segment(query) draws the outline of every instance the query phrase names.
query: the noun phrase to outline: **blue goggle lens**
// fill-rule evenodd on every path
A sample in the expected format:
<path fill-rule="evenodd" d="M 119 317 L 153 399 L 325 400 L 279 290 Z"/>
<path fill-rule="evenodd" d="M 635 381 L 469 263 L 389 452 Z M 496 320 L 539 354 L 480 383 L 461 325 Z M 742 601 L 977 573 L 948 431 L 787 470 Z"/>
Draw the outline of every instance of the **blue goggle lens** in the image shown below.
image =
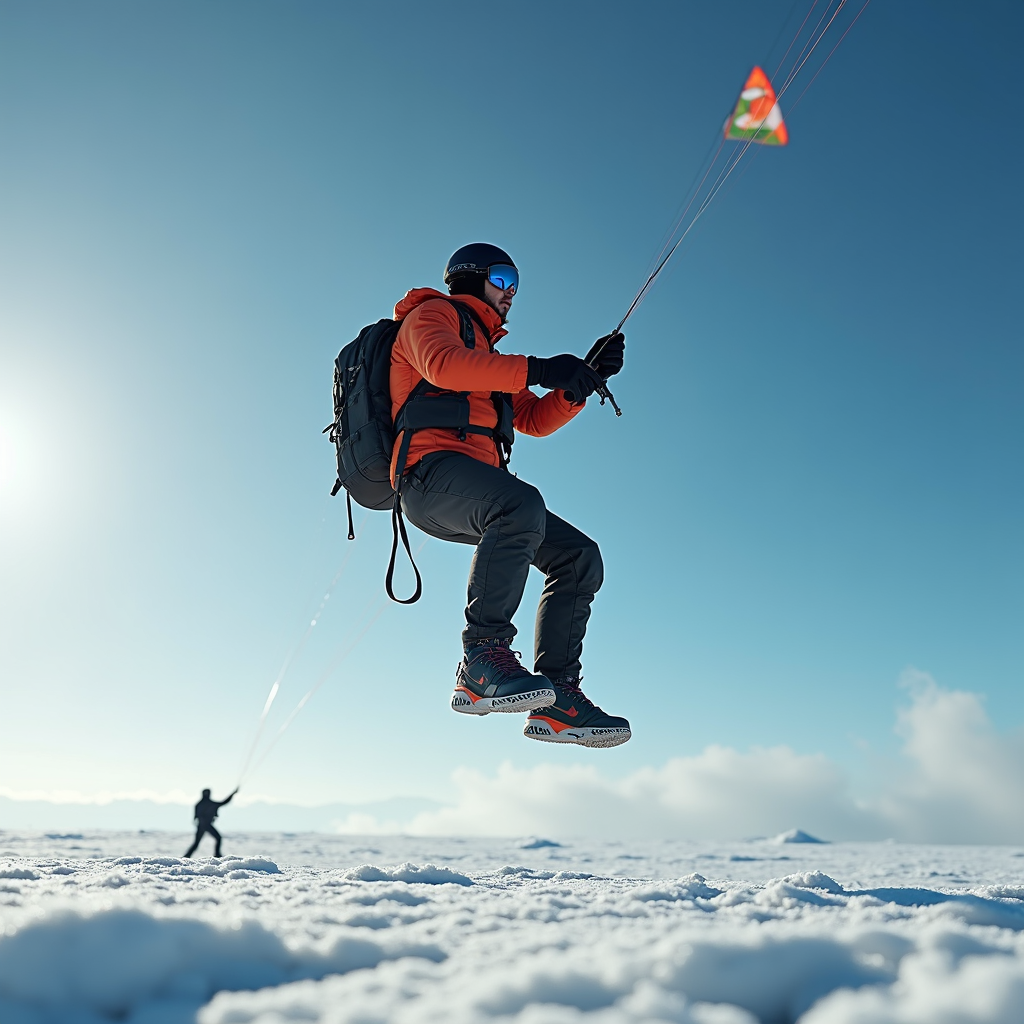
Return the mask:
<path fill-rule="evenodd" d="M 491 265 L 487 271 L 487 279 L 493 285 L 503 291 L 511 290 L 514 295 L 518 288 L 519 278 L 518 271 L 510 265 Z"/>

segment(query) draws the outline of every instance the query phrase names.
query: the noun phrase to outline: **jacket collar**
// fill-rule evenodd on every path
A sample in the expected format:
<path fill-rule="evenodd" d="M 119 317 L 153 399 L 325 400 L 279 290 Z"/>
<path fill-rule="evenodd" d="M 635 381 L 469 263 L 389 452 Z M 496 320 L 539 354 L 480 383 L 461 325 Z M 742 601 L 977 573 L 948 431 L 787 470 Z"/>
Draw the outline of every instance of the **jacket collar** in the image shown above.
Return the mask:
<path fill-rule="evenodd" d="M 395 306 L 394 315 L 395 319 L 403 319 L 422 303 L 434 299 L 454 300 L 466 305 L 474 312 L 486 328 L 493 344 L 506 335 L 507 331 L 503 327 L 500 315 L 486 302 L 474 296 L 464 294 L 455 296 L 451 296 L 432 288 L 417 288 L 409 291 Z"/>

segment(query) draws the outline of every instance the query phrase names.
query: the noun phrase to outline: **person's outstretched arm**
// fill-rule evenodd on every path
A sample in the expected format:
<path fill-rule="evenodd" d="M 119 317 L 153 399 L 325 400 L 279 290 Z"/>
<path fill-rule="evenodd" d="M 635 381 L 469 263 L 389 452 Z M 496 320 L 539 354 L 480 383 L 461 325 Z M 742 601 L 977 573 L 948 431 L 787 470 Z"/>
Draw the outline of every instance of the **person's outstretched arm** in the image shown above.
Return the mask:
<path fill-rule="evenodd" d="M 236 789 L 232 791 L 227 798 L 222 801 L 218 802 L 217 806 L 223 806 L 231 802 L 231 801 L 238 791 L 238 786 Z"/>

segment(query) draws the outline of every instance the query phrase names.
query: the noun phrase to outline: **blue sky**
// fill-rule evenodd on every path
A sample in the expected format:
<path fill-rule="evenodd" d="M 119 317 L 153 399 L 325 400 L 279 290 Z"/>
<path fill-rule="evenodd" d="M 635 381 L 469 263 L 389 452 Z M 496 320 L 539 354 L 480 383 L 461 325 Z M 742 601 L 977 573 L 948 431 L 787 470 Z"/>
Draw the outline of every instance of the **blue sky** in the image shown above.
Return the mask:
<path fill-rule="evenodd" d="M 347 553 L 341 501 L 329 499 L 333 452 L 319 432 L 330 417 L 330 364 L 338 348 L 414 286 L 438 285 L 447 255 L 464 242 L 489 239 L 512 252 L 523 274 L 504 351 L 580 354 L 622 316 L 695 171 L 753 63 L 768 65 L 787 3 L 487 6 L 312 3 L 7 4 L 0 13 L 0 437 L 0 789 L 14 793 L 187 792 L 232 786 L 269 687 Z M 1014 120 L 1023 15 L 1019 5 L 889 4 L 873 2 L 791 116 L 789 148 L 762 152 L 715 204 L 628 326 L 626 369 L 614 383 L 623 418 L 595 405 L 553 438 L 518 442 L 513 468 L 539 486 L 553 509 L 600 540 L 608 570 L 583 659 L 590 694 L 634 723 L 634 740 L 615 751 L 556 750 L 522 739 L 518 719 L 467 721 L 448 711 L 470 550 L 430 540 L 420 554 L 427 595 L 415 608 L 384 607 L 379 597 L 390 538 L 386 515 L 370 515 L 313 637 L 284 680 L 272 727 L 348 645 L 365 614 L 371 626 L 253 777 L 250 791 L 290 802 L 448 796 L 454 769 L 596 763 L 611 778 L 715 745 L 820 751 L 863 780 L 883 770 L 900 743 L 892 731 L 901 672 L 914 665 L 948 688 L 982 693 L 997 730 L 1024 724 L 1024 541 L 1021 134 Z M 530 651 L 536 579 L 519 618 L 522 650 Z"/>

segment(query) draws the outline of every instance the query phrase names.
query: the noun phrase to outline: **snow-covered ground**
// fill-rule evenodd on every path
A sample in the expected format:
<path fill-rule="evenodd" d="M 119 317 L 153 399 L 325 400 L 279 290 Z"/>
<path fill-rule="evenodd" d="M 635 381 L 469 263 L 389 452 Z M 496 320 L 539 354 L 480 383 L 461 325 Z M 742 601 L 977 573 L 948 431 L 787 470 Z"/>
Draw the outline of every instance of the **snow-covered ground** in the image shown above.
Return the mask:
<path fill-rule="evenodd" d="M 704 1024 L 824 1024 L 1024 1022 L 1024 851 L 1018 848 L 858 844 L 623 842 L 466 839 L 300 835 L 232 835 L 229 829 L 224 861 L 177 859 L 189 837 L 167 833 L 88 833 L 72 836 L 0 832 L 0 1020 L 5 1024 L 184 1024 L 237 1024 L 514 1021 L 518 1024 L 618 1024 L 665 1021 Z"/>

